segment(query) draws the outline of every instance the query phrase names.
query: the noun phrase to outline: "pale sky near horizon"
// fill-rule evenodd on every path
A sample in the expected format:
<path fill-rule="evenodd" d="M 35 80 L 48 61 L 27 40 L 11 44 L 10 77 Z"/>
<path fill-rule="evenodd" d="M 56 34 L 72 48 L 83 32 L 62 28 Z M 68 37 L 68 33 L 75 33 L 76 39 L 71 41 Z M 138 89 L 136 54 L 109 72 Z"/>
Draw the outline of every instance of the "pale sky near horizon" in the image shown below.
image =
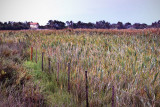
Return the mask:
<path fill-rule="evenodd" d="M 160 20 L 160 0 L 0 0 L 0 20 L 1 22 L 10 21 L 14 21 L 18 22 L 19 21 L 23 22 L 28 21 L 39 22 L 41 26 L 42 25 L 45 25 L 48 21 L 49 20 L 57 20 L 65 22 L 71 20 L 75 22 L 79 21 L 86 22 L 91 22 L 95 23 L 97 21 L 103 20 L 107 21 L 111 23 L 116 23 L 120 21 L 124 23 L 128 22 L 135 23 L 145 23 L 150 24 L 153 22 Z"/>

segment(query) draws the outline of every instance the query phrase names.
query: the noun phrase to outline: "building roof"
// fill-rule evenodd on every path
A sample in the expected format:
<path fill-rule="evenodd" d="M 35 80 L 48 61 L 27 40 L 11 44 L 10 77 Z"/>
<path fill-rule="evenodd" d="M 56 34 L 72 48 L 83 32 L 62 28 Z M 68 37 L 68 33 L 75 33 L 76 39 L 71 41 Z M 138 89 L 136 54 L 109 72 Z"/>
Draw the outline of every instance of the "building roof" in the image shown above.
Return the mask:
<path fill-rule="evenodd" d="M 31 21 L 30 25 L 38 25 L 38 23 L 32 23 Z"/>

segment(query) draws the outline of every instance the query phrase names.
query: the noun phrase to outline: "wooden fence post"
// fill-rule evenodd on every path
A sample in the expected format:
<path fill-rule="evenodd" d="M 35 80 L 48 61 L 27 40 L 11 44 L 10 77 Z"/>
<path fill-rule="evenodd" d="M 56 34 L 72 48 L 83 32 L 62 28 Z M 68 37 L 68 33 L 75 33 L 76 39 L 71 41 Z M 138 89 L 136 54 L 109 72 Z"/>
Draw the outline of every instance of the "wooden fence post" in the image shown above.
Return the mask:
<path fill-rule="evenodd" d="M 30 60 L 33 61 L 33 47 L 31 47 L 31 49 Z"/>
<path fill-rule="evenodd" d="M 112 87 L 112 107 L 115 107 L 114 96 L 115 92 L 114 88 L 114 84 Z"/>
<path fill-rule="evenodd" d="M 37 62 L 37 46 L 36 48 L 36 64 Z"/>
<path fill-rule="evenodd" d="M 89 107 L 88 96 L 88 82 L 87 71 L 85 71 L 86 84 L 86 107 Z"/>
<path fill-rule="evenodd" d="M 42 52 L 42 72 L 44 68 L 43 67 L 43 62 L 44 56 L 44 52 Z"/>
<path fill-rule="evenodd" d="M 59 61 L 57 64 L 57 83 L 59 83 Z"/>
<path fill-rule="evenodd" d="M 68 63 L 68 92 L 70 92 L 70 63 Z"/>
<path fill-rule="evenodd" d="M 50 61 L 51 63 L 51 58 L 49 56 L 48 59 L 48 65 L 49 73 L 51 73 L 51 64 Z"/>

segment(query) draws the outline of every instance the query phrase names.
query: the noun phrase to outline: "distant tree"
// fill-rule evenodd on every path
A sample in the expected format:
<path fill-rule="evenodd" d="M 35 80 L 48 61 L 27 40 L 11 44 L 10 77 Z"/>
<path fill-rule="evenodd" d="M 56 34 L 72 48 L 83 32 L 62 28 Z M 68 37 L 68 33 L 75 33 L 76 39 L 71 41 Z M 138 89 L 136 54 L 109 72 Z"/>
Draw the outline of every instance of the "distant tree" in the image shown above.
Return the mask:
<path fill-rule="evenodd" d="M 160 28 L 160 20 L 157 22 L 155 22 L 151 24 L 151 28 Z"/>
<path fill-rule="evenodd" d="M 1 21 L 0 24 L 0 30 L 4 30 L 4 25 Z"/>
<path fill-rule="evenodd" d="M 151 24 L 151 27 L 154 28 L 156 27 L 156 22 L 155 22 Z"/>
<path fill-rule="evenodd" d="M 69 28 L 73 28 L 73 21 L 66 21 L 67 27 Z"/>
<path fill-rule="evenodd" d="M 100 21 L 96 22 L 96 23 L 95 27 L 99 29 L 105 29 L 106 27 L 106 22 L 104 20 Z"/>
<path fill-rule="evenodd" d="M 105 28 L 110 29 L 111 25 L 109 22 L 106 22 L 105 24 Z"/>
<path fill-rule="evenodd" d="M 160 20 L 157 22 L 152 23 L 152 27 L 156 28 L 160 28 Z"/>
<path fill-rule="evenodd" d="M 132 25 L 134 26 L 133 27 L 136 29 L 140 29 L 141 24 L 140 23 L 136 23 Z"/>
<path fill-rule="evenodd" d="M 137 29 L 154 28 L 160 28 L 160 20 L 151 24 L 152 25 L 148 25 L 144 23 L 143 24 L 137 23 L 136 23 L 132 25 L 132 24 L 128 22 L 124 24 L 121 22 L 116 23 L 118 24 L 110 24 L 109 22 L 105 22 L 104 20 L 100 21 L 97 21 L 95 24 L 90 22 L 88 23 L 86 23 L 79 21 L 76 23 L 75 23 L 72 21 L 66 21 L 66 24 L 68 28 L 74 28 L 72 29 L 81 28 L 85 29 L 87 28 L 91 29 L 95 28 L 100 29 L 124 29 L 133 28 Z M 29 29 L 30 27 L 30 22 L 14 22 L 11 21 L 7 22 L 0 22 L 0 30 L 16 30 Z M 39 26 L 40 29 L 62 29 L 66 28 L 65 23 L 61 21 L 53 20 L 49 20 L 47 24 L 43 26 Z"/>
<path fill-rule="evenodd" d="M 95 26 L 95 24 L 90 22 L 87 24 L 87 28 L 93 29 Z"/>
<path fill-rule="evenodd" d="M 46 26 L 50 29 L 53 29 L 54 27 L 54 21 L 53 20 L 49 20 L 47 24 L 49 26 Z"/>
<path fill-rule="evenodd" d="M 74 23 L 72 22 L 71 28 L 75 29 L 78 28 L 77 25 L 77 23 Z"/>
<path fill-rule="evenodd" d="M 112 23 L 110 28 L 115 29 L 119 28 L 118 27 L 118 25 L 113 23 L 113 25 Z"/>
<path fill-rule="evenodd" d="M 131 23 L 128 22 L 124 24 L 124 28 L 127 29 L 131 27 Z"/>
<path fill-rule="evenodd" d="M 158 28 L 160 28 L 160 19 L 158 22 Z"/>
<path fill-rule="evenodd" d="M 8 30 L 8 26 L 7 22 L 4 22 L 3 27 L 4 25 L 3 30 Z"/>
<path fill-rule="evenodd" d="M 70 22 L 68 21 L 66 21 L 67 27 L 70 28 Z"/>
<path fill-rule="evenodd" d="M 47 24 L 49 29 L 64 29 L 65 27 L 65 23 L 60 21 L 55 20 L 53 21 L 54 20 L 49 20 Z"/>
<path fill-rule="evenodd" d="M 39 26 L 39 29 L 47 29 L 47 26 Z"/>
<path fill-rule="evenodd" d="M 77 25 L 77 28 L 83 28 L 83 22 L 79 21 L 78 21 L 76 25 Z"/>
<path fill-rule="evenodd" d="M 117 28 L 120 29 L 124 29 L 123 23 L 122 22 L 118 22 L 117 24 Z"/>
<path fill-rule="evenodd" d="M 140 25 L 140 29 L 144 29 L 148 27 L 148 25 L 144 23 Z"/>

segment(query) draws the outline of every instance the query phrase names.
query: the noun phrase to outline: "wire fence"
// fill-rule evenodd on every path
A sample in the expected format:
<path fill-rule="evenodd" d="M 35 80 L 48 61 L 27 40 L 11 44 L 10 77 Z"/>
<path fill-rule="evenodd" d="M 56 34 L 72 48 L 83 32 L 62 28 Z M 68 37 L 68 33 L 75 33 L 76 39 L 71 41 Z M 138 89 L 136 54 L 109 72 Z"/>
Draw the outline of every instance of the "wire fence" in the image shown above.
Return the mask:
<path fill-rule="evenodd" d="M 116 85 L 112 85 L 112 107 L 115 107 L 116 105 L 116 103 L 115 96 L 117 92 L 125 93 L 128 97 L 129 95 L 137 97 L 141 99 L 146 100 L 150 102 L 150 106 L 151 106 L 156 103 L 159 104 L 160 104 L 160 100 L 156 100 L 154 95 L 153 99 L 148 98 L 150 97 L 146 98 L 136 94 L 134 94 L 130 92 L 128 92 L 122 89 L 121 90 L 116 88 Z M 70 88 L 70 68 L 71 66 L 69 62 L 68 65 L 68 69 L 69 67 L 68 72 L 68 91 L 69 93 L 71 89 Z M 50 73 L 51 71 L 51 63 L 52 61 L 50 57 L 48 59 L 48 65 L 49 63 L 48 67 Z M 58 84 L 59 76 L 59 63 L 57 63 L 57 82 Z M 43 60 L 44 62 L 44 52 L 42 52 L 42 67 L 42 71 L 44 71 L 44 66 L 43 64 L 44 64 Z M 31 54 L 30 54 L 31 56 L 30 60 L 33 61 L 33 47 L 31 47 Z M 89 94 L 88 93 L 88 83 L 87 83 L 88 81 L 86 77 L 86 82 L 87 80 L 86 85 L 87 88 L 86 89 L 86 94 Z M 89 98 L 88 100 L 88 95 L 87 95 L 86 96 L 87 102 L 86 100 L 87 107 L 89 106 L 88 104 L 89 100 L 88 102 Z M 37 62 L 37 48 L 36 50 L 36 64 Z"/>

